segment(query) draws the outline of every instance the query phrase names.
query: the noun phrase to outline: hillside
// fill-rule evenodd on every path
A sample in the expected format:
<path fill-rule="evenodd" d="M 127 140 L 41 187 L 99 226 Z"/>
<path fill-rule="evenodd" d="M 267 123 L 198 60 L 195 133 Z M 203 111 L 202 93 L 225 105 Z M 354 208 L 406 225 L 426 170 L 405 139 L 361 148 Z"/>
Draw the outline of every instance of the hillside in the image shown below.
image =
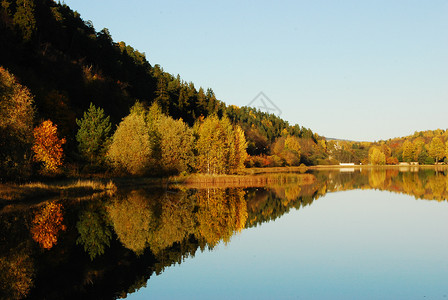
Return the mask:
<path fill-rule="evenodd" d="M 194 83 L 183 80 L 180 76 L 166 73 L 161 66 L 150 64 L 146 55 L 123 42 L 114 42 L 107 28 L 97 31 L 90 22 L 83 20 L 79 14 L 66 5 L 49 0 L 3 0 L 0 11 L 0 64 L 2 68 L 1 96 L 2 101 L 1 112 L 4 120 L 0 125 L 3 130 L 3 138 L 0 147 L 2 170 L 31 165 L 33 137 L 32 130 L 47 119 L 57 125 L 58 135 L 64 141 L 59 145 L 64 153 L 64 160 L 75 169 L 82 169 L 87 163 L 76 138 L 79 128 L 75 119 L 81 119 L 92 103 L 95 107 L 103 109 L 105 116 L 110 116 L 111 127 L 107 132 L 109 138 L 123 119 L 128 116 L 135 103 L 141 103 L 145 109 L 156 103 L 161 112 L 174 120 L 179 120 L 195 130 L 194 139 L 198 136 L 198 127 L 210 116 L 227 117 L 233 125 L 242 128 L 247 146 L 246 166 L 268 166 L 332 164 L 343 162 L 370 163 L 374 147 L 378 148 L 379 163 L 392 163 L 411 159 L 408 153 L 403 157 L 403 139 L 373 143 L 326 139 L 299 125 L 291 125 L 286 121 L 272 114 L 268 114 L 253 108 L 228 105 L 217 97 L 211 88 L 196 88 Z M 426 163 L 443 159 L 440 155 L 432 160 L 429 147 L 432 138 L 423 134 L 424 147 L 420 141 L 411 160 L 420 155 L 419 161 Z M 16 119 L 10 117 L 19 105 L 28 103 L 24 114 L 27 124 L 19 124 Z M 17 103 L 19 93 L 26 95 L 26 102 Z M 445 143 L 447 138 L 443 134 L 441 143 Z M 195 167 L 191 163 L 189 170 L 194 171 Z M 110 168 L 103 165 L 100 169 L 104 170 Z M 193 148 L 193 152 L 197 154 L 199 149 Z M 404 138 L 413 141 L 417 138 Z"/>

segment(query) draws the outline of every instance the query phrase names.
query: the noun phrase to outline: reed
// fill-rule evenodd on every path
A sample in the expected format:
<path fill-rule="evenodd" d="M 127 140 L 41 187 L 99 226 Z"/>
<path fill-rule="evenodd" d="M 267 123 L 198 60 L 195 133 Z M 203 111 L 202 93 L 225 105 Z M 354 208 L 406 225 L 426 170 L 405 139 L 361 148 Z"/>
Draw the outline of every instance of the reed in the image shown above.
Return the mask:
<path fill-rule="evenodd" d="M 112 194 L 116 192 L 117 188 L 113 181 L 111 181 L 104 183 L 100 181 L 90 180 L 79 180 L 56 183 L 49 183 L 35 182 L 18 185 L 12 184 L 0 184 L 0 200 L 7 201 L 13 201 L 33 199 L 56 196 L 78 196 L 102 192 L 106 192 Z"/>

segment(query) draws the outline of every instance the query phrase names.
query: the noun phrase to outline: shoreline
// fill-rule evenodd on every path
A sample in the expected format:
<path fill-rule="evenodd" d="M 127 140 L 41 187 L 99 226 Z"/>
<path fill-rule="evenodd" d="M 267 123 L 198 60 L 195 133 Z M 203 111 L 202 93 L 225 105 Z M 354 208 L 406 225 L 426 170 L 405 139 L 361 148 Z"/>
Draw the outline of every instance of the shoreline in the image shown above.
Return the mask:
<path fill-rule="evenodd" d="M 8 183 L 0 183 L 0 205 L 5 206 L 14 203 L 44 199 L 55 197 L 76 198 L 104 193 L 114 194 L 118 189 L 125 189 L 135 187 L 174 187 L 199 188 L 260 187 L 277 183 L 292 183 L 302 185 L 307 185 L 315 182 L 315 176 L 307 171 L 331 170 L 352 171 L 366 169 L 397 169 L 403 171 L 416 171 L 420 169 L 433 169 L 437 171 L 448 170 L 448 165 L 333 165 L 310 166 L 257 168 L 247 168 L 234 175 L 216 175 L 200 174 L 180 175 L 165 177 L 109 177 L 75 178 L 44 183 L 40 182 L 33 182 L 24 184 Z"/>

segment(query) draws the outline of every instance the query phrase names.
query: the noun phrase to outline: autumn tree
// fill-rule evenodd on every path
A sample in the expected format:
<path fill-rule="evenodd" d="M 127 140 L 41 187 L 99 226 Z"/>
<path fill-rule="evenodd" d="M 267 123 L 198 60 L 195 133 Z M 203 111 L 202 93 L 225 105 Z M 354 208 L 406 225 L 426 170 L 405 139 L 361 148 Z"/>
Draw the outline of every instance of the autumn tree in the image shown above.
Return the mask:
<path fill-rule="evenodd" d="M 403 151 L 402 158 L 403 156 L 403 161 L 408 162 L 409 162 L 413 161 L 414 157 L 414 154 L 415 150 L 414 145 L 411 141 L 407 140 L 406 140 L 403 145 Z"/>
<path fill-rule="evenodd" d="M 153 150 L 153 142 L 150 137 L 149 129 L 144 114 L 141 114 L 134 106 L 134 110 L 120 122 L 112 138 L 111 144 L 107 153 L 107 157 L 115 168 L 122 170 L 134 175 L 141 175 L 148 172 L 150 167 Z"/>
<path fill-rule="evenodd" d="M 76 122 L 79 127 L 76 137 L 78 144 L 78 149 L 85 159 L 94 165 L 101 165 L 104 161 L 105 156 L 109 143 L 110 138 L 109 136 L 111 129 L 111 124 L 109 120 L 109 116 L 105 116 L 103 108 L 96 108 L 91 102 L 89 109 L 84 114 L 83 118 L 79 120 L 77 118 Z"/>
<path fill-rule="evenodd" d="M 181 120 L 175 120 L 167 116 L 161 116 L 157 125 L 157 129 L 160 136 L 161 159 L 160 163 L 164 170 L 170 173 L 179 173 L 187 170 L 192 165 L 194 154 L 193 152 L 194 148 L 194 141 L 193 130 Z"/>
<path fill-rule="evenodd" d="M 248 156 L 246 151 L 247 145 L 247 144 L 244 132 L 240 126 L 236 125 L 235 127 L 234 125 L 233 136 L 233 144 L 232 146 L 234 147 L 235 151 L 233 158 L 230 162 L 230 166 L 231 172 L 237 172 L 245 168 L 244 163 L 246 161 L 247 157 Z"/>
<path fill-rule="evenodd" d="M 386 162 L 385 154 L 379 149 L 376 147 L 372 147 L 369 151 L 369 160 L 370 164 L 375 165 L 384 165 Z"/>
<path fill-rule="evenodd" d="M 445 145 L 445 157 L 447 157 L 448 159 L 448 139 Z"/>
<path fill-rule="evenodd" d="M 13 75 L 0 66 L 0 178 L 13 178 L 28 177 L 31 172 L 31 149 L 33 141 L 33 122 L 34 116 L 33 97 L 27 88 L 19 84 Z"/>
<path fill-rule="evenodd" d="M 422 164 L 424 163 L 424 159 L 422 159 L 422 156 L 426 154 L 425 145 L 423 138 L 419 137 L 413 141 L 414 149 L 414 156 L 413 160 Z"/>
<path fill-rule="evenodd" d="M 210 174 L 221 174 L 226 173 L 226 163 L 225 158 L 228 152 L 226 137 L 225 131 L 220 122 L 219 118 L 216 116 L 209 116 L 211 117 L 205 118 L 203 122 L 197 125 L 197 132 L 198 138 L 196 144 L 197 154 L 198 152 L 197 161 L 197 168 L 199 172 Z"/>
<path fill-rule="evenodd" d="M 434 137 L 431 142 L 429 148 L 429 155 L 434 158 L 436 163 L 440 160 L 445 156 L 445 146 L 439 137 Z"/>
<path fill-rule="evenodd" d="M 204 121 L 196 123 L 195 127 L 198 137 L 196 144 L 197 154 L 197 169 L 201 172 L 209 174 L 219 174 L 234 173 L 241 169 L 247 154 L 246 150 L 247 144 L 242 130 L 236 126 L 233 126 L 228 118 L 224 117 L 221 119 L 214 115 L 204 119 Z"/>
<path fill-rule="evenodd" d="M 276 141 L 272 144 L 271 153 L 274 155 L 279 157 L 283 162 L 285 164 L 291 166 L 300 164 L 300 159 L 301 153 L 300 151 L 301 147 L 299 141 L 299 139 L 293 136 L 288 135 L 285 137 L 281 137 L 275 140 Z"/>
<path fill-rule="evenodd" d="M 50 121 L 52 120 L 43 121 L 39 126 L 34 129 L 34 144 L 32 148 L 34 152 L 34 160 L 43 163 L 43 167 L 45 172 L 54 173 L 62 164 L 63 152 L 62 145 L 66 142 L 65 138 L 59 139 L 57 132 L 57 126 Z"/>

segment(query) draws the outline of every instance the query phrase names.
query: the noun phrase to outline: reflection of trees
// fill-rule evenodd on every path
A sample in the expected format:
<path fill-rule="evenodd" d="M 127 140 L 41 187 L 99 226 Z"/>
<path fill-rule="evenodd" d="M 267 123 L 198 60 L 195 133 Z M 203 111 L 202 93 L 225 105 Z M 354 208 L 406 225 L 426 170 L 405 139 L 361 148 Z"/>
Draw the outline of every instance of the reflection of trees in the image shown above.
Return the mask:
<path fill-rule="evenodd" d="M 194 232 L 195 228 L 194 210 L 194 204 L 185 192 L 179 192 L 175 193 L 168 193 L 164 195 L 160 204 L 162 206 L 158 223 L 157 221 L 158 226 L 151 235 L 150 244 L 151 250 L 156 254 L 177 242 L 180 242 L 185 239 Z"/>
<path fill-rule="evenodd" d="M 137 191 L 133 191 L 123 198 L 117 198 L 111 201 L 107 206 L 107 212 L 113 224 L 116 233 L 119 239 L 124 246 L 138 254 L 142 254 L 148 243 L 151 232 L 155 222 L 154 221 L 155 218 L 151 209 L 147 197 L 142 193 Z"/>
<path fill-rule="evenodd" d="M 309 205 L 322 194 L 325 194 L 326 190 L 325 184 L 313 183 L 315 184 L 301 186 L 296 183 L 285 183 L 270 186 L 269 189 L 256 189 L 254 188 L 248 189 L 247 194 L 248 219 L 246 227 L 250 227 L 276 219 L 289 212 L 292 208 L 299 209 L 304 206 Z"/>
<path fill-rule="evenodd" d="M 375 170 L 373 168 L 369 175 L 369 181 L 370 187 L 375 189 L 384 187 L 386 180 L 386 171 L 385 169 Z"/>
<path fill-rule="evenodd" d="M 436 171 L 432 169 L 424 169 L 417 172 L 415 170 L 404 172 L 400 172 L 396 169 L 381 168 L 359 171 L 352 173 L 342 173 L 338 171 L 320 172 L 317 176 L 319 186 L 327 186 L 326 192 L 331 192 L 344 190 L 361 189 L 373 189 L 386 190 L 398 193 L 402 193 L 412 195 L 417 199 L 436 200 L 440 201 L 448 199 L 447 183 L 448 179 L 447 175 L 443 172 Z"/>
<path fill-rule="evenodd" d="M 33 239 L 40 244 L 41 247 L 45 249 L 51 249 L 57 242 L 59 231 L 63 231 L 67 228 L 62 224 L 63 220 L 62 204 L 53 202 L 48 202 L 40 211 L 36 213 L 32 223 L 31 232 Z"/>
<path fill-rule="evenodd" d="M 356 189 L 376 189 L 411 194 L 418 198 L 431 199 L 447 199 L 447 176 L 442 172 L 437 173 L 432 170 L 417 172 L 400 172 L 396 169 L 371 170 L 365 169 L 361 172 L 348 173 L 319 171 L 316 175 L 317 181 L 309 185 L 301 185 L 292 181 L 270 182 L 268 188 L 241 188 L 182 190 L 172 191 L 145 189 L 121 194 L 105 202 L 84 202 L 80 205 L 64 201 L 64 223 L 74 221 L 65 234 L 61 244 L 49 251 L 40 251 L 38 247 L 30 247 L 36 239 L 34 234 L 29 235 L 28 223 L 32 228 L 31 232 L 57 232 L 43 240 L 55 241 L 62 228 L 62 204 L 52 208 L 41 207 L 37 213 L 26 213 L 26 222 L 20 227 L 15 225 L 21 217 L 0 215 L 0 298 L 12 299 L 26 296 L 40 298 L 51 293 L 69 297 L 85 298 L 94 295 L 100 298 L 106 293 L 112 298 L 118 295 L 123 297 L 144 285 L 150 276 L 161 273 L 165 268 L 194 255 L 198 251 L 213 247 L 221 241 L 227 241 L 237 231 L 279 218 L 293 209 L 298 209 L 311 204 L 321 196 L 329 192 Z M 92 258 L 106 252 L 93 262 L 85 255 L 79 255 L 80 248 L 73 245 L 77 240 Z M 53 211 L 58 218 L 54 221 L 45 210 Z M 118 239 L 112 238 L 114 230 Z M 131 255 L 133 251 L 140 255 Z M 66 285 L 59 278 L 64 278 Z"/>
<path fill-rule="evenodd" d="M 216 245 L 221 239 L 228 242 L 233 234 L 242 230 L 245 226 L 247 218 L 247 206 L 244 197 L 245 192 L 240 188 L 238 189 L 212 189 L 198 190 L 195 196 L 198 207 L 198 211 L 196 215 L 198 224 L 198 231 L 199 237 L 205 239 L 208 245 L 212 247 Z"/>
<path fill-rule="evenodd" d="M 194 193 L 182 191 L 163 193 L 147 193 L 143 190 L 132 192 L 123 197 L 114 199 L 107 207 L 108 214 L 113 224 L 116 233 L 122 245 L 138 254 L 142 254 L 144 249 L 149 246 L 152 252 L 157 256 L 164 250 L 193 236 L 200 240 L 203 239 L 209 246 L 213 247 L 221 240 L 228 241 L 234 232 L 242 230 L 245 226 L 247 217 L 247 210 L 243 188 L 236 189 L 214 189 L 198 190 Z"/>
<path fill-rule="evenodd" d="M 84 246 L 84 249 L 89 255 L 92 261 L 97 256 L 104 254 L 105 248 L 110 246 L 110 242 L 112 235 L 112 233 L 106 222 L 107 215 L 102 205 L 97 205 L 101 202 L 90 203 L 87 208 L 80 213 L 78 221 L 76 225 L 79 235 L 79 236 L 76 242 Z"/>
<path fill-rule="evenodd" d="M 0 258 L 0 299 L 21 299 L 27 296 L 33 284 L 34 271 L 34 264 L 29 255 L 29 249 L 23 248 L 11 249 L 5 254 L 4 252 Z"/>

